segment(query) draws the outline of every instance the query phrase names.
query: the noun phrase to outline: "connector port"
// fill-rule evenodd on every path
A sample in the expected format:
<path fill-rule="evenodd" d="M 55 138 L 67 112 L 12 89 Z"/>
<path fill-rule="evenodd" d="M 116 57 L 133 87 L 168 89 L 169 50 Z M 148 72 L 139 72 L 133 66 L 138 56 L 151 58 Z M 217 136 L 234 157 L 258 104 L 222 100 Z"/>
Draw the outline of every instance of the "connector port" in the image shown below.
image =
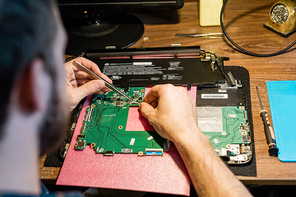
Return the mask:
<path fill-rule="evenodd" d="M 116 153 L 113 151 L 105 151 L 104 154 L 106 156 L 112 156 Z"/>
<path fill-rule="evenodd" d="M 148 156 L 150 155 L 161 156 L 163 155 L 163 149 L 146 149 L 145 151 L 145 155 L 149 155 Z"/>

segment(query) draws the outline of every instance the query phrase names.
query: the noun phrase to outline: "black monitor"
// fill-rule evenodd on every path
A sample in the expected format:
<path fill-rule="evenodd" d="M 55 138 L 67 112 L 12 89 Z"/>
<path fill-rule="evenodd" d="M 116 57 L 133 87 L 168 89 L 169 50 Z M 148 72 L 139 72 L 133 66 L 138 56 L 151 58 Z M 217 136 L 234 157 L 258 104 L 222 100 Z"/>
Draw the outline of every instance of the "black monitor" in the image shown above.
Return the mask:
<path fill-rule="evenodd" d="M 89 50 L 116 49 L 123 49 L 130 46 L 139 40 L 144 32 L 144 26 L 141 20 L 128 12 L 133 11 L 156 10 L 178 9 L 183 7 L 184 0 L 58 0 L 58 6 L 65 26 L 68 34 L 68 43 L 66 51 L 66 54 L 73 55 L 78 55 Z"/>

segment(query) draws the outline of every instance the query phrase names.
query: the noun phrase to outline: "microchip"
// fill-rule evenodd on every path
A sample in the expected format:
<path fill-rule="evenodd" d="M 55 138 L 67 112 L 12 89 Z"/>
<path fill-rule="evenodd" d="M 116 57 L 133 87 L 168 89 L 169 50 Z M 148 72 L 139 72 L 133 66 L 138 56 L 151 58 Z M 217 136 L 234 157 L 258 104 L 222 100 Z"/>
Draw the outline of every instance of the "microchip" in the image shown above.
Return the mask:
<path fill-rule="evenodd" d="M 249 142 L 250 140 L 250 136 L 244 135 L 242 135 L 242 140 L 245 142 Z"/>
<path fill-rule="evenodd" d="M 80 141 L 80 140 L 76 142 L 75 147 L 77 149 L 84 149 L 86 145 L 86 141 L 84 140 Z"/>
<path fill-rule="evenodd" d="M 79 139 L 85 138 L 85 134 L 80 134 L 76 137 Z"/>

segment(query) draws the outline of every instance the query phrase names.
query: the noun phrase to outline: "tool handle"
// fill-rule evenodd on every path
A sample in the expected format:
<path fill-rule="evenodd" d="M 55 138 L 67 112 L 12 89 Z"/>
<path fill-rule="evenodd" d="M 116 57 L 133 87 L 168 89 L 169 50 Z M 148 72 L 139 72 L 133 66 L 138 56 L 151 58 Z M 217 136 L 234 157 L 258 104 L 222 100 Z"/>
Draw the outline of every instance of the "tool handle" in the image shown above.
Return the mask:
<path fill-rule="evenodd" d="M 265 134 L 267 141 L 267 143 L 268 145 L 272 143 L 275 143 L 275 140 L 273 136 L 272 136 L 273 131 L 271 127 L 271 125 L 268 118 L 268 114 L 266 110 L 262 110 L 260 114 L 261 117 L 263 121 Z"/>
<path fill-rule="evenodd" d="M 265 134 L 268 146 L 269 146 L 269 152 L 271 156 L 277 156 L 278 150 L 276 147 L 276 143 L 273 129 L 272 129 L 268 116 L 268 112 L 266 110 L 262 110 L 260 113 L 260 115 L 263 121 Z"/>

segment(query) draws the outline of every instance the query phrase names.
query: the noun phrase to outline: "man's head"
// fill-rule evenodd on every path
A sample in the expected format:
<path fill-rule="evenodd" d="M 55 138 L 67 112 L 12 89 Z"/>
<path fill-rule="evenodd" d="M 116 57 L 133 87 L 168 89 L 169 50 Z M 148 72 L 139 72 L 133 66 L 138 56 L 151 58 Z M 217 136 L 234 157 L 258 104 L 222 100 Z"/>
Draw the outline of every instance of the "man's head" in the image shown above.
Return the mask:
<path fill-rule="evenodd" d="M 55 144 L 60 142 L 62 134 L 68 107 L 63 95 L 64 91 L 63 54 L 65 40 L 65 36 L 60 24 L 58 13 L 52 0 L 0 0 L 0 22 L 1 26 L 0 37 L 0 53 L 1 55 L 0 68 L 0 142 L 6 138 L 5 128 L 6 124 L 10 117 L 10 109 L 12 100 L 17 101 L 19 110 L 24 114 L 30 115 L 39 108 L 37 99 L 42 97 L 37 96 L 34 87 L 38 86 L 43 87 L 43 84 L 32 84 L 35 80 L 31 80 L 34 65 L 39 64 L 41 68 L 50 78 L 51 85 L 46 87 L 50 87 L 48 99 L 46 99 L 47 105 L 46 113 L 43 114 L 43 120 L 38 124 L 39 130 L 41 154 L 53 148 Z M 13 91 L 17 85 L 22 87 L 18 89 L 18 98 L 13 98 Z"/>

